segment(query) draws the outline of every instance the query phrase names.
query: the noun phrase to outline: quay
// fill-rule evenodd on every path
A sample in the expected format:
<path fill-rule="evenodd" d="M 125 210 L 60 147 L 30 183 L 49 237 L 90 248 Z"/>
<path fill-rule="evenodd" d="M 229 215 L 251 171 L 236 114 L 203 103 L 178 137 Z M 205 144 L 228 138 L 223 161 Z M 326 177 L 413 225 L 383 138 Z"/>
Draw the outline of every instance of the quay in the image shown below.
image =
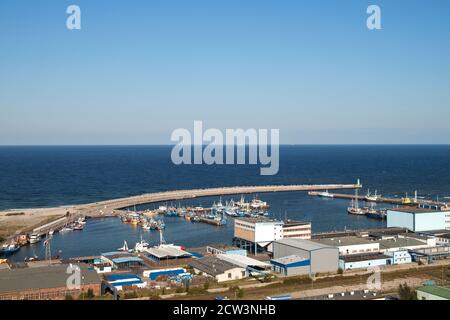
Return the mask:
<path fill-rule="evenodd" d="M 445 207 L 449 204 L 430 200 L 419 200 L 412 198 L 399 198 L 379 197 L 375 200 L 370 200 L 366 198 L 366 196 L 351 194 L 332 193 L 328 193 L 328 198 L 334 198 L 339 199 L 352 200 L 356 199 L 360 201 L 381 203 L 385 203 L 397 205 L 408 206 L 416 206 L 420 205 L 430 207 L 434 207 L 438 208 L 441 207 Z M 307 195 L 319 197 L 321 196 L 321 192 L 311 191 Z"/>

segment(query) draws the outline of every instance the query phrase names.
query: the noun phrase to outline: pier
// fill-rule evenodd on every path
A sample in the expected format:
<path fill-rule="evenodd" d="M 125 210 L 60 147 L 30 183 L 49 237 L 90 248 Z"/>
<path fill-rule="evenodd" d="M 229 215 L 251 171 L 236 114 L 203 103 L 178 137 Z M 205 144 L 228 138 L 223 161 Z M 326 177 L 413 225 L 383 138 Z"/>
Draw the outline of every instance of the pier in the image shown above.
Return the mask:
<path fill-rule="evenodd" d="M 220 196 L 242 194 L 267 193 L 305 191 L 319 191 L 328 190 L 351 189 L 361 188 L 360 184 L 328 184 L 324 185 L 280 185 L 258 186 L 248 186 L 226 187 L 199 189 L 171 191 L 152 193 L 98 202 L 90 204 L 75 206 L 74 209 L 76 212 L 85 216 L 95 217 L 110 214 L 117 210 L 138 205 L 159 202 L 193 199 L 199 197 Z"/>
<path fill-rule="evenodd" d="M 356 199 L 360 201 L 378 203 L 385 203 L 397 205 L 408 206 L 416 206 L 420 205 L 430 207 L 440 208 L 443 207 L 447 207 L 447 203 L 440 202 L 429 200 L 420 200 L 412 198 L 398 198 L 380 197 L 375 200 L 367 200 L 366 196 L 351 194 L 332 193 L 328 193 L 330 199 L 337 199 L 352 200 Z M 311 196 L 321 197 L 321 193 L 314 191 L 307 193 Z"/>

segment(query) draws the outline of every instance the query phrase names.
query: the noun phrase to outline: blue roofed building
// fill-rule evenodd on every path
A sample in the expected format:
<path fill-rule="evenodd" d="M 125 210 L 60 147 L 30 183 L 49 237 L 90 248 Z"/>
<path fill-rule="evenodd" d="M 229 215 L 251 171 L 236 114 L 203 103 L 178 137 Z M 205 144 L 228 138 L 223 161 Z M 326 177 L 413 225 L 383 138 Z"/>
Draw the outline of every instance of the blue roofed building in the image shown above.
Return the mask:
<path fill-rule="evenodd" d="M 123 252 L 108 252 L 101 254 L 101 259 L 105 262 L 109 263 L 114 269 L 126 269 L 144 267 L 144 260 L 129 253 Z"/>
<path fill-rule="evenodd" d="M 288 256 L 270 260 L 273 267 L 273 271 L 281 274 L 285 276 L 305 275 L 310 273 L 310 260 L 306 258 L 295 255 L 290 255 Z"/>
<path fill-rule="evenodd" d="M 144 288 L 148 285 L 138 276 L 133 274 L 111 274 L 106 277 L 106 280 L 110 286 L 114 287 L 115 289 L 119 291 L 124 289 L 124 287 L 130 287 Z"/>

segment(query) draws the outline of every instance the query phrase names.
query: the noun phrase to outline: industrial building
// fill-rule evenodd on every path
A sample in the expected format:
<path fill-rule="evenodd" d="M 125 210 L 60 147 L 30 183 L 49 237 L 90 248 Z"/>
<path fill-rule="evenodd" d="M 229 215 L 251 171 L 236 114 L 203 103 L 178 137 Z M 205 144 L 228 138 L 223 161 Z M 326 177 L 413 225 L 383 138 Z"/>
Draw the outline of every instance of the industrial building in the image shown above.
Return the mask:
<path fill-rule="evenodd" d="M 75 265 L 72 266 L 68 264 L 56 264 L 54 265 L 42 266 L 30 268 L 4 269 L 0 270 L 0 300 L 50 300 L 65 299 L 66 296 L 76 297 L 87 290 L 91 289 L 95 295 L 101 295 L 101 280 L 95 270 L 91 270 L 85 265 L 79 265 L 81 279 L 79 288 L 70 289 L 67 285 L 67 281 Z"/>
<path fill-rule="evenodd" d="M 150 259 L 154 261 L 170 260 L 175 259 L 184 259 L 191 258 L 192 254 L 184 250 L 179 247 L 171 245 L 159 245 L 161 246 L 146 248 L 144 251 L 144 255 Z"/>
<path fill-rule="evenodd" d="M 113 269 L 126 269 L 140 267 L 144 266 L 143 259 L 142 259 L 131 254 L 130 253 L 114 251 L 114 252 L 101 253 L 101 260 L 106 263 L 111 265 Z"/>
<path fill-rule="evenodd" d="M 422 261 L 420 262 L 431 263 L 436 260 L 445 259 L 449 257 L 450 257 L 450 246 L 446 245 L 440 245 L 435 247 L 418 249 L 407 251 L 411 254 L 412 260 L 412 261 L 417 262 Z"/>
<path fill-rule="evenodd" d="M 186 273 L 186 269 L 182 268 L 165 268 L 167 269 L 147 270 L 143 272 L 143 276 L 150 279 L 151 280 L 157 280 L 158 277 L 163 276 L 175 276 Z"/>
<path fill-rule="evenodd" d="M 400 251 L 406 249 L 418 249 L 430 247 L 435 245 L 435 239 L 431 239 L 431 241 L 427 241 L 426 239 L 420 240 L 416 238 L 400 236 L 394 236 L 390 237 L 386 237 L 382 239 L 378 240 L 379 245 L 380 249 L 380 252 L 384 253 L 391 252 Z"/>
<path fill-rule="evenodd" d="M 417 295 L 418 300 L 450 300 L 450 289 L 444 287 L 432 285 L 427 285 L 416 289 Z"/>
<path fill-rule="evenodd" d="M 188 264 L 194 269 L 195 274 L 202 274 L 207 275 L 214 278 L 217 282 L 221 282 L 240 279 L 247 277 L 246 269 L 224 260 L 212 256 L 210 257 L 206 257 L 192 261 Z"/>
<path fill-rule="evenodd" d="M 306 239 L 311 239 L 311 235 L 312 231 L 310 222 L 295 221 L 291 220 L 286 220 L 288 221 L 284 221 L 284 223 L 282 227 L 282 238 L 294 238 L 303 239 L 308 240 Z"/>
<path fill-rule="evenodd" d="M 133 274 L 111 274 L 106 277 L 106 279 L 107 283 L 115 289 L 115 290 L 120 291 L 126 288 L 134 288 L 132 287 L 141 288 L 145 288 L 147 284 L 138 276 Z"/>
<path fill-rule="evenodd" d="M 379 252 L 380 247 L 378 242 L 365 238 L 353 236 L 343 236 L 345 237 L 331 238 L 323 238 L 314 240 L 315 242 L 320 243 L 324 245 L 335 247 L 339 249 L 339 255 L 363 254 L 364 253 Z"/>
<path fill-rule="evenodd" d="M 450 230 L 435 230 L 431 231 L 427 231 L 422 233 L 425 235 L 430 236 L 435 238 L 436 240 L 436 244 L 439 245 L 445 245 L 450 244 Z"/>
<path fill-rule="evenodd" d="M 273 258 L 271 262 L 274 271 L 292 275 L 295 274 L 311 274 L 331 272 L 337 272 L 339 265 L 339 250 L 335 247 L 308 240 L 287 238 L 278 240 L 273 243 Z"/>
<path fill-rule="evenodd" d="M 281 274 L 285 276 L 305 275 L 310 273 L 310 260 L 306 258 L 295 255 L 291 255 L 289 256 L 283 257 L 276 259 L 272 259 L 271 262 L 273 266 L 273 271 Z"/>
<path fill-rule="evenodd" d="M 222 245 L 217 245 L 213 246 L 207 246 L 206 248 L 206 252 L 212 254 L 216 255 L 219 254 L 231 254 L 247 256 L 247 251 L 244 249 L 239 248 L 234 246 Z"/>
<path fill-rule="evenodd" d="M 286 222 L 282 221 L 269 219 L 262 217 L 247 217 L 245 218 L 236 218 L 234 224 L 234 237 L 233 241 L 235 245 L 255 253 L 259 251 L 272 251 L 272 243 L 277 240 L 285 238 L 311 239 L 311 224 L 307 222 L 304 222 L 288 220 Z"/>
<path fill-rule="evenodd" d="M 343 270 L 347 270 L 368 268 L 372 267 L 390 265 L 392 264 L 392 259 L 390 256 L 380 253 L 366 253 L 362 254 L 345 255 L 340 257 L 339 262 L 339 267 Z"/>
<path fill-rule="evenodd" d="M 409 263 L 413 262 L 412 261 L 412 257 L 408 250 L 398 250 L 396 251 L 388 251 L 384 253 L 386 255 L 390 257 L 393 265 Z"/>
<path fill-rule="evenodd" d="M 402 208 L 389 209 L 387 212 L 387 227 L 397 227 L 406 228 L 411 231 L 416 232 L 438 230 L 450 230 L 450 211 L 441 211 L 433 209 L 417 207 L 406 207 Z"/>
<path fill-rule="evenodd" d="M 246 256 L 235 254 L 218 254 L 217 257 L 218 258 L 243 268 L 245 268 L 246 272 L 249 274 L 255 275 L 259 273 L 263 273 L 266 271 L 271 269 L 271 265 L 268 263 L 251 258 Z"/>

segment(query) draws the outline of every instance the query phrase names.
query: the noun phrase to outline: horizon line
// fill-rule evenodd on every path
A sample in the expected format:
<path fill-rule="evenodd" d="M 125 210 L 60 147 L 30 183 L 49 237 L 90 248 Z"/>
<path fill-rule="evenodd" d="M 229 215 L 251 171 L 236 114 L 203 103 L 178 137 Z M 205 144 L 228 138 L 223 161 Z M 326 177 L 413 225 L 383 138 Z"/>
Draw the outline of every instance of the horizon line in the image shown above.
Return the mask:
<path fill-rule="evenodd" d="M 450 146 L 450 143 L 280 143 L 279 146 Z M 155 144 L 0 144 L 0 147 L 100 147 L 115 146 L 119 147 L 136 146 L 175 146 L 179 144 Z M 245 144 L 242 146 L 260 146 L 257 144 Z M 190 146 L 199 146 L 198 144 L 193 144 Z M 210 144 L 203 144 L 201 146 L 207 146 Z M 223 144 L 223 146 L 229 146 L 229 144 Z M 239 145 L 232 144 L 232 145 L 236 147 Z M 267 145 L 269 146 L 272 144 L 268 143 Z"/>

